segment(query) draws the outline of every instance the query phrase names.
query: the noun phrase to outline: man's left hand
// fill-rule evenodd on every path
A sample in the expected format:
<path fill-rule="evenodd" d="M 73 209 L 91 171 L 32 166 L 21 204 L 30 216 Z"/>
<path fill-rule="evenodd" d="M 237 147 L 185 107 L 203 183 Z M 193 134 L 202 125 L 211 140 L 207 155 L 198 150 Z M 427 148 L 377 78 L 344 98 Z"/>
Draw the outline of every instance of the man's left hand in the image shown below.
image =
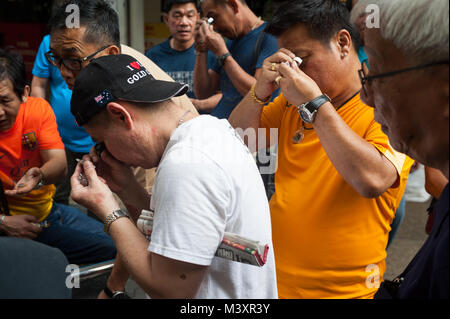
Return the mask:
<path fill-rule="evenodd" d="M 19 181 L 12 190 L 5 190 L 5 194 L 9 196 L 15 197 L 19 197 L 27 195 L 35 189 L 35 188 L 43 178 L 42 172 L 39 168 L 35 167 L 28 170 L 25 174 Z"/>

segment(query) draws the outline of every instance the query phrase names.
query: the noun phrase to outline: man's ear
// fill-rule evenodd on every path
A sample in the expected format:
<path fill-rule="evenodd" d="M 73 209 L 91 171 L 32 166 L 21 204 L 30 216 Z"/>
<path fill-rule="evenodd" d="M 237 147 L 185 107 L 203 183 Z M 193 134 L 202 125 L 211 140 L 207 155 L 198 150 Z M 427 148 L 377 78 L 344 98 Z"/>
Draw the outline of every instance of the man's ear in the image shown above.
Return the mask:
<path fill-rule="evenodd" d="M 22 103 L 26 103 L 27 100 L 30 94 L 31 90 L 30 86 L 28 85 L 26 85 L 24 89 L 24 92 L 22 96 Z"/>
<path fill-rule="evenodd" d="M 336 37 L 336 41 L 338 48 L 340 52 L 341 58 L 344 58 L 348 56 L 353 45 L 352 40 L 350 33 L 347 30 L 343 29 L 337 33 Z"/>
<path fill-rule="evenodd" d="M 128 129 L 132 129 L 134 127 L 134 123 L 133 118 L 128 109 L 126 108 L 121 104 L 114 102 L 112 102 L 107 105 L 107 110 L 111 118 L 113 123 L 115 123 L 119 125 L 125 125 Z"/>
<path fill-rule="evenodd" d="M 168 25 L 169 27 L 169 20 L 168 22 L 169 18 L 169 15 L 166 13 L 164 13 L 163 16 L 163 20 L 167 27 Z"/>
<path fill-rule="evenodd" d="M 108 54 L 111 55 L 116 55 L 120 54 L 120 50 L 117 46 L 114 45 L 110 46 L 107 50 Z"/>
<path fill-rule="evenodd" d="M 239 11 L 239 7 L 237 2 L 241 0 L 228 0 L 227 3 L 236 15 Z"/>

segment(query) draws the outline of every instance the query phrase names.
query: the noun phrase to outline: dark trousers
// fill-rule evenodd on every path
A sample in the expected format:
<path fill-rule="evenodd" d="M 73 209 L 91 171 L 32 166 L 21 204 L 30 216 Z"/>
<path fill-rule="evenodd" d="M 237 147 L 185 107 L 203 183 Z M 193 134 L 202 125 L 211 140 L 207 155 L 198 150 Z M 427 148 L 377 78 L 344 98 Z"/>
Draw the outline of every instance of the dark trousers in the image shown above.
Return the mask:
<path fill-rule="evenodd" d="M 69 275 L 66 271 L 69 263 L 63 253 L 59 250 L 31 240 L 22 239 L 7 237 L 0 237 L 0 299 L 70 299 L 72 296 L 72 290 L 66 286 L 66 281 Z"/>

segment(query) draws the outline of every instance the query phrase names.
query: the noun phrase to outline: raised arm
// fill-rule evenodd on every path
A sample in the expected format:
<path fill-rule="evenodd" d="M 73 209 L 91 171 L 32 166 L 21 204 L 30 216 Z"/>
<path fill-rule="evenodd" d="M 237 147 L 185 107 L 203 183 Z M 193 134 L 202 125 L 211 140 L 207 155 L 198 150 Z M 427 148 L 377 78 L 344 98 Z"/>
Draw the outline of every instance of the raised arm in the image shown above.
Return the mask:
<path fill-rule="evenodd" d="M 336 111 L 336 106 L 328 101 L 320 108 L 312 125 L 320 140 L 322 146 L 336 169 L 347 183 L 351 185 L 361 196 L 369 198 L 378 197 L 394 185 L 399 177 L 399 173 L 393 163 L 372 144 L 358 135 L 350 128 Z M 323 94 L 316 82 L 302 71 L 295 63 L 288 65 L 282 63 L 277 66 L 282 78 L 280 84 L 283 94 L 292 105 L 301 105 L 311 101 Z"/>
<path fill-rule="evenodd" d="M 273 69 L 273 65 L 288 61 L 292 62 L 292 57 L 281 50 L 265 60 L 263 65 L 260 70 L 260 74 L 257 81 L 244 98 L 233 111 L 229 118 L 230 124 L 236 129 L 240 129 L 244 130 L 251 129 L 256 132 L 260 127 L 262 111 L 265 105 L 269 100 L 272 95 L 278 88 L 275 83 L 275 80 L 279 74 L 276 70 Z M 249 147 L 247 139 L 245 141 Z M 269 141 L 268 139 L 267 146 L 269 146 Z M 251 149 L 252 151 L 256 151 L 255 149 Z"/>
<path fill-rule="evenodd" d="M 205 31 L 208 31 L 207 25 L 204 20 L 199 20 L 196 25 L 195 30 L 196 52 L 196 61 L 194 69 L 194 91 L 197 98 L 201 100 L 210 98 L 220 90 L 220 76 L 212 70 L 208 70 L 208 51 L 209 49 L 207 43 L 206 35 Z"/>

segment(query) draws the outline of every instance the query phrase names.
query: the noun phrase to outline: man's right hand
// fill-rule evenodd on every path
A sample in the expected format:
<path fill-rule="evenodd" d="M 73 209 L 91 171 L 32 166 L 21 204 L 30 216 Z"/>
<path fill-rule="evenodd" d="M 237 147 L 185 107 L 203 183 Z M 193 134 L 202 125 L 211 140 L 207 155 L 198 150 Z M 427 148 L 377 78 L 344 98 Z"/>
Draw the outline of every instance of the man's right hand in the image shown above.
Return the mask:
<path fill-rule="evenodd" d="M 207 24 L 207 22 L 203 19 L 197 22 L 195 30 L 195 39 L 197 47 L 200 51 L 204 51 L 204 49 L 209 50 L 218 57 L 225 54 L 229 51 L 227 47 L 226 43 L 222 36 L 219 33 L 215 32 L 213 26 Z"/>
<path fill-rule="evenodd" d="M 273 94 L 278 88 L 277 84 L 275 82 L 276 78 L 280 76 L 279 69 L 280 64 L 285 62 L 294 63 L 295 55 L 291 52 L 285 49 L 280 49 L 279 51 L 265 60 L 263 65 L 255 87 L 255 93 L 257 97 L 261 100 L 265 100 Z"/>
<path fill-rule="evenodd" d="M 6 216 L 3 222 L 0 226 L 0 231 L 3 231 L 7 236 L 28 239 L 35 239 L 42 230 L 42 228 L 39 224 L 39 221 L 36 217 L 28 215 L 17 215 L 15 216 Z"/>
<path fill-rule="evenodd" d="M 206 35 L 204 31 L 205 30 L 202 30 L 204 24 L 207 28 L 207 24 L 205 20 L 206 19 L 202 19 L 197 21 L 194 32 L 194 36 L 196 48 L 197 51 L 202 52 L 206 52 L 208 51 L 208 47 L 206 41 Z"/>

